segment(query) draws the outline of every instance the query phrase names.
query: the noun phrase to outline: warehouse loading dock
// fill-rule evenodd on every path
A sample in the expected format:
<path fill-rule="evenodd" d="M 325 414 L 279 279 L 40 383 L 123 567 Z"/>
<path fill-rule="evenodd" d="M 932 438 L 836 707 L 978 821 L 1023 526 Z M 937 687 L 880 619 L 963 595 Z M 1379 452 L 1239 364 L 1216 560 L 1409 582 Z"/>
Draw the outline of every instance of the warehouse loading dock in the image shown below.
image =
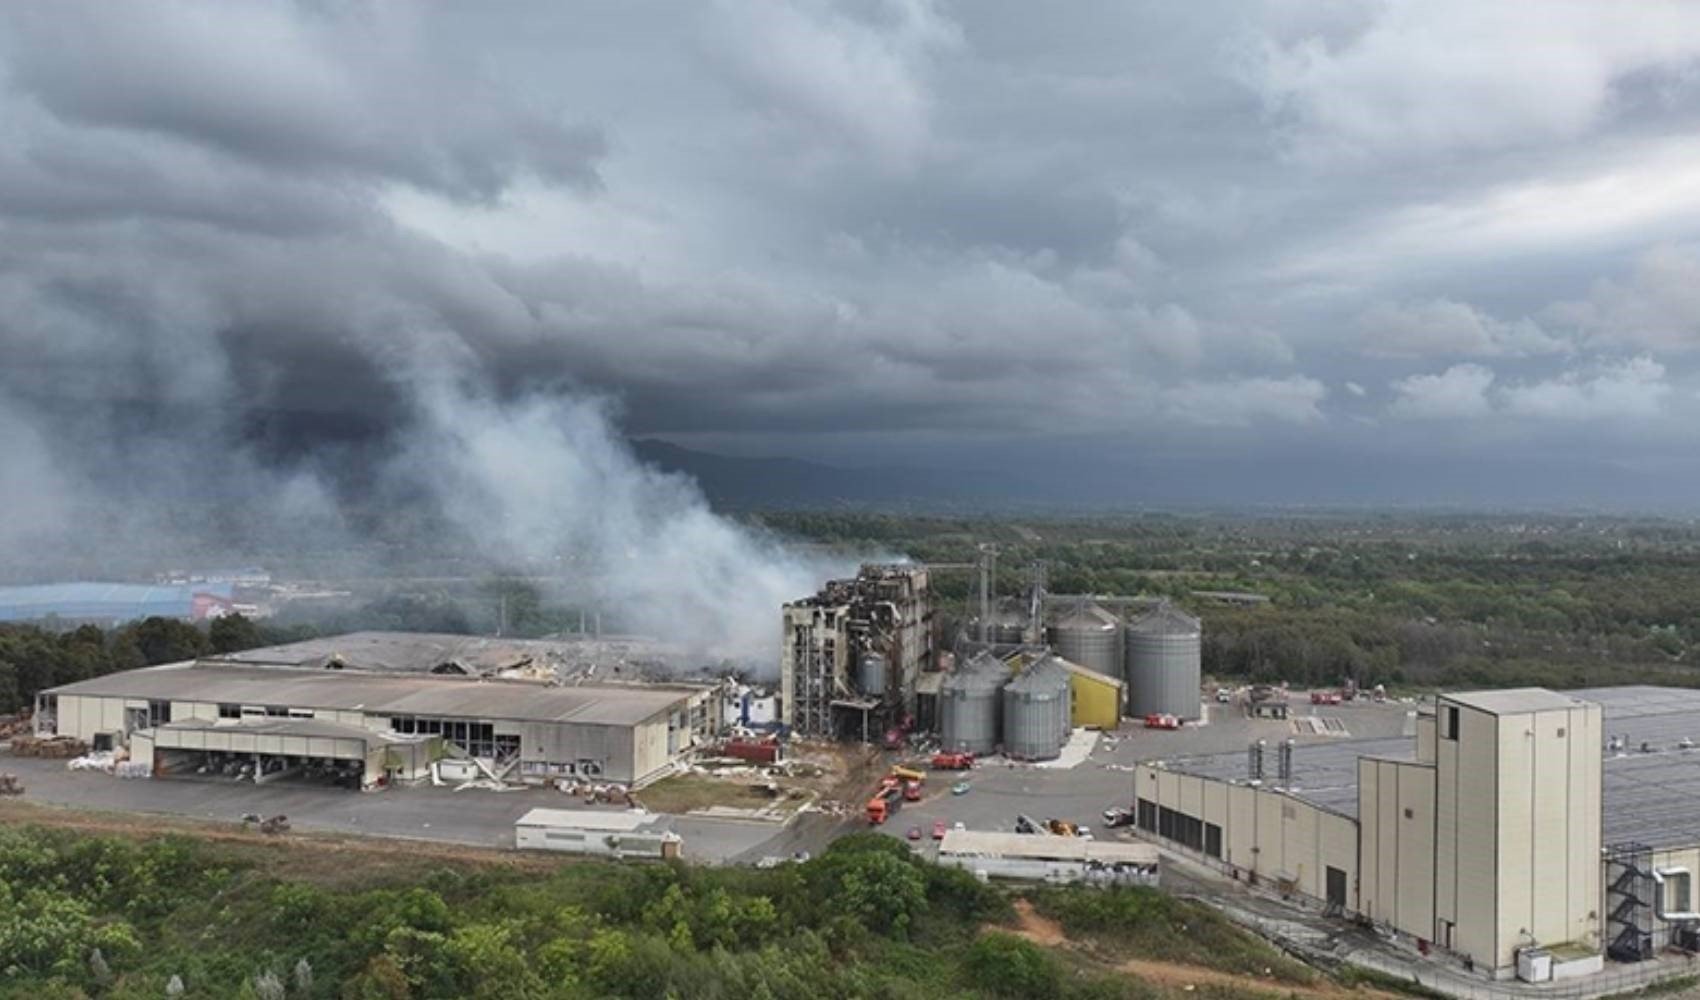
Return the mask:
<path fill-rule="evenodd" d="M 191 719 L 131 734 L 131 759 L 147 766 L 155 777 L 233 777 L 263 783 L 284 780 L 306 780 L 353 788 L 369 788 L 395 781 L 418 781 L 428 776 L 430 761 L 441 754 L 440 740 L 396 737 L 356 727 L 315 720 L 285 718 L 220 725 L 215 721 Z"/>

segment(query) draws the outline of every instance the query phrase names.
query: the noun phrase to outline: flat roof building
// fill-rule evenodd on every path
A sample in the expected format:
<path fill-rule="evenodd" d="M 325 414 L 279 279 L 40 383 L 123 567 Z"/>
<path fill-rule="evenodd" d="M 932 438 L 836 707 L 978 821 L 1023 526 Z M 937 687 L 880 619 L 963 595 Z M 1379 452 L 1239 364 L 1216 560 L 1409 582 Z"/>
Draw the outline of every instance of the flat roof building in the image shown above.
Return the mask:
<path fill-rule="evenodd" d="M 1631 960 L 1690 941 L 1698 924 L 1691 881 L 1700 861 L 1700 692 L 1644 686 L 1560 692 L 1534 688 L 1440 695 L 1432 713 L 1417 713 L 1412 736 L 1293 747 L 1284 770 L 1270 766 L 1257 751 L 1142 762 L 1135 771 L 1136 828 L 1245 879 L 1267 882 L 1454 952 L 1500 978 L 1517 974 L 1519 951 L 1540 947 L 1555 953 L 1554 975 L 1580 974 L 1598 967 L 1603 954 Z"/>
<path fill-rule="evenodd" d="M 952 830 L 946 832 L 939 846 L 938 863 L 962 868 L 982 877 L 997 877 L 1057 882 L 1084 882 L 1100 884 L 1156 885 L 1158 877 L 1159 853 L 1151 844 L 1101 841 L 1086 837 Z"/>
<path fill-rule="evenodd" d="M 362 732 L 440 739 L 439 753 L 477 758 L 511 780 L 546 780 L 563 776 L 632 784 L 665 771 L 679 755 L 713 738 L 721 715 L 717 685 L 594 681 L 578 676 L 569 684 L 482 673 L 517 663 L 513 640 L 480 641 L 464 637 L 421 635 L 411 647 L 400 633 L 367 633 L 113 674 L 50 689 L 38 695 L 37 732 L 76 736 L 97 745 L 127 746 L 143 730 L 158 750 L 185 739 L 182 728 L 239 729 L 272 720 L 312 721 Z M 363 656 L 375 645 L 354 640 L 378 634 L 377 657 Z"/>

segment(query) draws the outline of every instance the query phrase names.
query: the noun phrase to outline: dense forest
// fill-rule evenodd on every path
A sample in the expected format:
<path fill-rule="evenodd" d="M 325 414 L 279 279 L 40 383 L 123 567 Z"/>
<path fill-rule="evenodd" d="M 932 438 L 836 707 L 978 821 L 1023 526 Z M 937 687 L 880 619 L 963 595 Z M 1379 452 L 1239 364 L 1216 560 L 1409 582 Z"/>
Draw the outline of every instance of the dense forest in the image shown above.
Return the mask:
<path fill-rule="evenodd" d="M 1051 592 L 1152 596 L 1172 599 L 1204 618 L 1204 668 L 1213 677 L 1329 686 L 1348 679 L 1406 689 L 1531 684 L 1567 687 L 1628 683 L 1700 685 L 1700 525 L 1663 519 L 1385 515 L 1227 516 L 1156 514 L 1112 518 L 994 519 L 813 512 L 752 515 L 754 525 L 784 537 L 845 552 L 896 554 L 927 562 L 971 563 L 988 542 L 998 548 L 998 593 L 1021 593 L 1035 563 L 1042 563 Z M 459 632 L 535 636 L 578 628 L 580 609 L 552 604 L 534 585 L 494 575 L 452 591 L 398 587 L 331 611 L 292 611 L 262 622 L 228 617 L 200 627 L 154 618 L 113 630 L 0 624 L 0 713 L 29 704 L 37 690 L 115 670 L 362 628 Z M 973 572 L 941 570 L 932 580 L 945 640 L 972 615 Z M 1226 607 L 1196 594 L 1211 590 L 1251 591 L 1270 600 L 1258 607 Z"/>
<path fill-rule="evenodd" d="M 1161 514 L 1107 518 L 1002 520 L 837 513 L 765 514 L 763 523 L 784 534 L 870 551 L 902 552 L 929 562 L 972 562 L 983 543 L 998 548 L 998 592 L 1020 593 L 1035 562 L 1043 563 L 1050 591 L 1166 597 L 1201 615 L 1205 625 L 1205 672 L 1217 677 L 1314 684 L 1360 683 L 1418 687 L 1542 684 L 1567 687 L 1621 683 L 1700 684 L 1691 649 L 1700 641 L 1700 528 L 1691 522 L 1655 519 L 1461 515 L 1316 515 L 1224 516 Z M 942 617 L 961 623 L 972 613 L 973 573 L 940 573 L 934 583 Z M 1196 592 L 1222 590 L 1260 593 L 1270 603 L 1251 608 L 1221 606 Z"/>
<path fill-rule="evenodd" d="M 573 1000 L 593 997 L 829 1000 L 833 998 L 1049 997 L 1058 1000 L 1156 1000 L 1164 990 L 1115 969 L 1127 957 L 1147 957 L 1253 976 L 1268 992 L 1212 986 L 1201 991 L 1215 997 L 1270 996 L 1321 980 L 1317 973 L 1280 955 L 1206 908 L 1152 890 L 1049 888 L 1030 891 L 1032 904 L 1079 940 L 1077 948 L 1041 948 L 1006 930 L 1014 916 L 1008 896 L 961 871 L 924 863 L 897 840 L 868 833 L 842 838 L 819 858 L 765 870 L 582 862 L 491 865 L 422 861 L 366 869 L 315 853 L 328 848 L 313 841 L 260 844 L 163 838 L 138 841 L 14 826 L 0 831 L 0 995 L 23 998 L 190 998 L 400 1000 Z"/>

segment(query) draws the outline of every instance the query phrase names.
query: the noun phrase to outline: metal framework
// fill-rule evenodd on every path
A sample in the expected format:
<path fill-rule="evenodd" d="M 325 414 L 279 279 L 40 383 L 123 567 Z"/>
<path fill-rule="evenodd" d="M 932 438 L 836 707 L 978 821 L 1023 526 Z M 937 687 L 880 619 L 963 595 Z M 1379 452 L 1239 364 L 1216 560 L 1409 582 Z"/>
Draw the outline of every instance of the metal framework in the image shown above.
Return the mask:
<path fill-rule="evenodd" d="M 1608 956 L 1620 962 L 1638 962 L 1652 958 L 1655 950 L 1653 931 L 1657 888 L 1652 873 L 1653 848 L 1639 842 L 1625 842 L 1610 846 L 1606 853 L 1606 939 Z"/>

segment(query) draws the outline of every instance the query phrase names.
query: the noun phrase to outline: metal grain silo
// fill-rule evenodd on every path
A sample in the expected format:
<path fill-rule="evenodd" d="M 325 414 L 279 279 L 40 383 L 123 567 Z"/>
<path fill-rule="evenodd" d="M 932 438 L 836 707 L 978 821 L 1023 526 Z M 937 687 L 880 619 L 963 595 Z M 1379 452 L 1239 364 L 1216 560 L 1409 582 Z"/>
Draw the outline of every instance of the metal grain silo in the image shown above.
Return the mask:
<path fill-rule="evenodd" d="M 1201 709 L 1201 622 L 1177 608 L 1164 604 L 1129 623 L 1126 629 L 1126 675 L 1129 705 L 1128 714 L 1137 717 L 1160 713 L 1170 714 L 1183 719 L 1198 719 Z"/>
<path fill-rule="evenodd" d="M 883 655 L 875 652 L 863 652 L 859 659 L 857 673 L 857 688 L 866 696 L 872 698 L 883 698 L 886 692 L 887 680 L 887 661 Z"/>
<path fill-rule="evenodd" d="M 982 653 L 969 660 L 941 681 L 939 700 L 940 726 L 942 749 L 949 752 L 970 752 L 983 755 L 994 752 L 999 742 L 1001 709 L 1000 692 L 1009 679 L 1009 669 L 995 657 Z"/>
<path fill-rule="evenodd" d="M 1053 650 L 1064 659 L 1109 677 L 1123 679 L 1124 638 L 1121 619 L 1093 602 L 1074 606 L 1048 628 L 1048 640 Z"/>
<path fill-rule="evenodd" d="M 1003 598 L 994 606 L 983 641 L 995 645 L 1018 645 L 1025 642 L 1029 623 L 1027 615 L 1019 603 Z M 978 617 L 972 623 L 970 634 L 978 640 L 981 636 Z"/>
<path fill-rule="evenodd" d="M 1003 689 L 1004 747 L 1006 756 L 1017 759 L 1040 760 L 1055 758 L 1068 740 L 1071 732 L 1071 675 L 1054 658 L 1047 656 L 1036 662 L 1008 683 Z"/>

